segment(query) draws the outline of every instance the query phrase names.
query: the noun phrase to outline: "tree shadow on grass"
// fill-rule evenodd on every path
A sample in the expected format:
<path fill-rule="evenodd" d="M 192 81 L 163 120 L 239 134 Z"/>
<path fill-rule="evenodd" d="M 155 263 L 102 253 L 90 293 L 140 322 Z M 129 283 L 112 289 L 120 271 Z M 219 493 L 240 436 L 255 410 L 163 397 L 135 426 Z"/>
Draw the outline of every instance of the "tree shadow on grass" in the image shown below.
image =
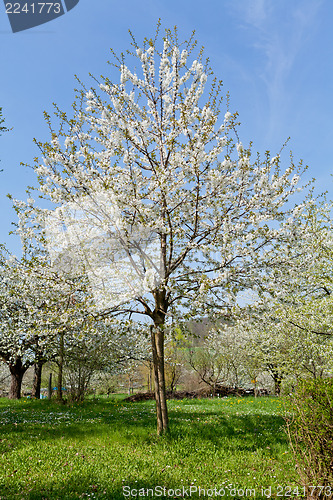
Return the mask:
<path fill-rule="evenodd" d="M 286 445 L 288 438 L 283 430 L 284 424 L 284 419 L 278 416 L 257 414 L 245 415 L 218 416 L 213 423 L 208 420 L 217 416 L 215 412 L 206 412 L 204 418 L 201 413 L 192 412 L 191 417 L 191 423 L 186 424 L 179 419 L 171 427 L 171 439 L 177 436 L 192 435 L 217 446 L 223 441 L 230 440 L 230 449 L 237 445 L 237 450 L 252 451 L 260 446 Z"/>
<path fill-rule="evenodd" d="M 152 468 L 148 475 L 149 480 L 141 479 L 135 480 L 135 470 L 140 471 L 140 460 L 132 454 L 133 448 L 141 446 L 143 455 L 150 449 L 160 454 L 166 451 L 170 460 L 179 460 L 189 456 L 190 462 L 196 464 L 196 447 L 199 442 L 203 450 L 215 448 L 220 453 L 247 453 L 262 449 L 286 445 L 287 437 L 281 428 L 284 422 L 282 417 L 264 414 L 238 415 L 220 411 L 183 411 L 170 407 L 171 432 L 167 437 L 157 438 L 155 428 L 156 423 L 153 404 L 138 403 L 121 405 L 111 404 L 73 408 L 73 415 L 82 417 L 81 421 L 68 424 L 46 424 L 42 428 L 37 424 L 19 423 L 13 427 L 6 426 L 15 445 L 8 449 L 8 463 L 11 463 L 11 451 L 27 447 L 28 440 L 52 447 L 52 442 L 66 449 L 70 439 L 77 449 L 81 444 L 93 450 L 99 448 L 104 439 L 110 440 L 116 446 L 107 449 L 105 454 L 98 457 L 103 472 L 93 477 L 93 467 L 90 475 L 80 468 L 71 472 L 66 464 L 52 464 L 50 469 L 60 473 L 54 477 L 45 477 L 35 471 L 38 476 L 36 483 L 29 481 L 26 472 L 18 470 L 0 485 L 0 499 L 10 500 L 15 498 L 37 500 L 88 498 L 117 500 L 126 498 L 122 488 L 123 484 L 136 489 L 151 489 L 158 485 L 170 488 L 179 488 L 180 484 L 176 484 L 172 469 L 168 469 L 168 475 L 150 464 Z M 129 443 L 127 463 L 133 465 L 133 473 L 123 472 L 124 484 L 121 478 L 112 476 L 112 468 L 107 458 L 108 453 L 114 453 L 113 459 L 119 460 L 117 453 L 117 446 Z M 55 411 L 54 407 L 45 407 L 46 412 Z M 28 453 L 23 452 L 22 457 L 28 457 Z M 158 498 L 170 498 L 161 494 Z M 199 498 L 193 494 L 190 498 Z M 65 476 L 65 480 L 58 479 Z M 64 411 L 62 406 L 59 411 Z"/>
<path fill-rule="evenodd" d="M 30 485 L 25 485 L 15 488 L 7 487 L 3 488 L 0 484 L 0 499 L 3 500 L 42 500 L 73 500 L 81 499 L 110 500 L 123 500 L 126 498 L 157 498 L 165 499 L 176 498 L 190 498 L 195 500 L 209 497 L 242 500 L 245 498 L 244 491 L 248 491 L 246 498 L 264 499 L 268 497 L 261 494 L 261 488 L 233 489 L 228 487 L 221 487 L 221 485 L 197 486 L 192 483 L 185 484 L 173 481 L 165 481 L 152 478 L 149 482 L 143 480 L 123 482 L 117 478 L 110 478 L 104 482 L 86 475 L 81 475 L 78 477 L 69 477 L 66 481 L 54 480 L 51 478 L 44 478 L 38 484 Z M 214 487 L 220 493 L 216 495 L 203 494 L 203 490 L 208 493 L 207 490 L 214 491 Z M 239 490 L 243 493 L 237 494 Z"/>
<path fill-rule="evenodd" d="M 159 441 L 156 435 L 156 418 L 153 404 L 141 403 L 128 403 L 120 406 L 114 403 L 95 406 L 91 405 L 84 407 L 81 412 L 79 407 L 70 408 L 49 406 L 44 405 L 43 411 L 36 414 L 36 420 L 20 420 L 19 415 L 15 424 L 8 424 L 2 427 L 1 437 L 5 438 L 7 433 L 14 438 L 16 449 L 20 447 L 20 443 L 24 446 L 24 439 L 28 428 L 30 438 L 42 441 L 48 441 L 74 439 L 80 440 L 85 438 L 102 436 L 107 433 L 116 440 L 129 441 L 135 441 L 143 443 Z M 287 438 L 282 429 L 285 420 L 280 416 L 255 413 L 248 415 L 227 414 L 212 410 L 203 412 L 198 411 L 180 412 L 170 407 L 169 413 L 170 419 L 170 434 L 165 438 L 169 441 L 176 439 L 187 437 L 199 438 L 217 446 L 221 441 L 230 440 L 231 448 L 233 442 L 237 443 L 237 447 L 250 452 L 255 447 L 272 444 L 286 444 Z M 60 416 L 65 412 L 74 416 L 73 421 L 57 421 L 57 409 Z M 43 419 L 43 414 L 49 414 L 50 409 L 54 415 L 54 422 L 40 423 Z M 5 451 L 0 442 L 0 451 Z"/>

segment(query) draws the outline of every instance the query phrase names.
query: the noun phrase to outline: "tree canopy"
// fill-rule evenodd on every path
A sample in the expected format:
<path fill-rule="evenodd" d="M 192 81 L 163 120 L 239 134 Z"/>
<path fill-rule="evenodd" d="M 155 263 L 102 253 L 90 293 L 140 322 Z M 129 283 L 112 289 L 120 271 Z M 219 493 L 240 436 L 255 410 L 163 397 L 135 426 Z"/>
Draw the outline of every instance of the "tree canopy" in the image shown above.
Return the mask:
<path fill-rule="evenodd" d="M 297 190 L 303 166 L 295 166 L 292 156 L 289 166 L 283 168 L 281 154 L 252 155 L 251 145 L 244 146 L 238 136 L 237 113 L 230 113 L 227 97 L 221 93 L 222 84 L 214 75 L 192 35 L 188 41 L 181 43 L 176 30 L 166 30 L 162 37 L 158 29 L 155 38 L 144 40 L 140 47 L 132 36 L 132 49 L 119 57 L 113 53 L 113 68 L 119 71 L 119 82 L 114 84 L 108 76 L 95 79 L 96 86 L 89 89 L 80 82 L 71 117 L 56 106 L 54 118 L 45 113 L 51 136 L 47 143 L 37 142 L 42 156 L 34 166 L 40 184 L 39 195 L 54 203 L 54 210 L 43 210 L 46 241 L 54 264 L 70 273 L 87 274 L 99 313 L 128 316 L 140 315 L 150 320 L 157 410 L 158 433 L 167 432 L 168 418 L 165 393 L 164 358 L 165 325 L 173 317 L 200 317 L 217 313 L 229 316 L 240 292 L 265 285 L 264 277 L 274 270 L 285 269 L 291 259 L 293 244 L 300 239 L 303 228 L 298 224 L 304 205 L 290 206 L 290 199 Z"/>

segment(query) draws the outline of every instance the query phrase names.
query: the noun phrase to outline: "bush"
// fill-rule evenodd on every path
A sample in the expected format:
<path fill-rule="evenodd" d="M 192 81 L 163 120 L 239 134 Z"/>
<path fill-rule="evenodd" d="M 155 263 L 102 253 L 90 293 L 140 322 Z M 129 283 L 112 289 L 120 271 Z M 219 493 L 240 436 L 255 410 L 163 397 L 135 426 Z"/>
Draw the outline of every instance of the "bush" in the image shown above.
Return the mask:
<path fill-rule="evenodd" d="M 302 484 L 306 489 L 311 498 L 321 498 L 319 489 L 312 490 L 311 486 L 318 485 L 326 487 L 332 486 L 333 482 L 333 379 L 316 379 L 314 380 L 300 381 L 294 394 L 290 395 L 292 417 L 287 420 L 287 428 L 292 448 L 295 456 L 297 468 Z"/>

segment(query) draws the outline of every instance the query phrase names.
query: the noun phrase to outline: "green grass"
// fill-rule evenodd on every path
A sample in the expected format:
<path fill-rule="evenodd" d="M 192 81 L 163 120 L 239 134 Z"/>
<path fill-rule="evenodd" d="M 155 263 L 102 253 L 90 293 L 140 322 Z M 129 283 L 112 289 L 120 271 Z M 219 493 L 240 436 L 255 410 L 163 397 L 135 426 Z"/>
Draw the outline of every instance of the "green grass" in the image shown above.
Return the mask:
<path fill-rule="evenodd" d="M 276 398 L 229 398 L 222 399 L 169 401 L 171 432 L 169 436 L 161 438 L 156 437 L 154 401 L 128 403 L 118 399 L 110 400 L 103 398 L 72 406 L 60 406 L 45 400 L 40 401 L 0 399 L 0 499 L 75 499 L 79 498 L 112 499 L 130 498 L 123 495 L 123 485 L 139 490 L 161 486 L 167 489 L 185 488 L 185 494 L 192 485 L 192 498 L 208 498 L 194 492 L 195 487 L 225 489 L 224 498 L 250 498 L 250 492 L 242 494 L 241 489 L 256 489 L 256 498 L 267 498 L 261 494 L 261 488 L 272 486 L 272 499 L 278 491 L 278 486 L 297 485 L 295 469 L 284 430 L 282 402 Z M 137 498 L 183 498 L 178 490 L 173 496 L 163 495 L 152 497 L 150 492 L 144 497 L 138 493 Z"/>

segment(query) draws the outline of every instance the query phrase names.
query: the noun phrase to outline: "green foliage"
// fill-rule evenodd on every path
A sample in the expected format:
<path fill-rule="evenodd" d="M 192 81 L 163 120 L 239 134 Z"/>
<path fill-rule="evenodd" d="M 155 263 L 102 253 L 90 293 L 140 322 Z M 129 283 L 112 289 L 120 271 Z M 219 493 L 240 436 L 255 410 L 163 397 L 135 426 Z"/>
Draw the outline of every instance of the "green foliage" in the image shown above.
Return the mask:
<path fill-rule="evenodd" d="M 304 380 L 300 382 L 295 393 L 291 395 L 291 410 L 294 418 L 288 420 L 288 431 L 292 446 L 296 459 L 299 474 L 303 485 L 308 489 L 308 493 L 312 493 L 312 498 L 321 498 L 316 492 L 312 492 L 311 485 L 331 486 L 333 483 L 333 379 L 315 379 L 313 380 Z"/>
<path fill-rule="evenodd" d="M 16 401 L 0 399 L 0 425 L 1 429 L 0 454 L 0 497 L 9 500 L 16 498 L 40 500 L 89 498 L 115 500 L 124 499 L 123 486 L 128 484 L 132 488 L 153 488 L 158 485 L 173 488 L 192 485 L 204 487 L 224 487 L 227 492 L 232 488 L 256 488 L 256 500 L 261 497 L 261 487 L 272 487 L 272 491 L 277 491 L 278 485 L 296 485 L 293 461 L 289 452 L 287 437 L 283 431 L 282 405 L 278 398 L 227 398 L 206 400 L 172 400 L 168 402 L 172 424 L 169 437 L 157 438 L 155 431 L 154 401 L 130 403 L 117 398 L 109 399 L 105 397 L 72 405 L 59 406 L 47 400 L 35 401 L 26 400 Z M 225 498 L 237 498 L 226 493 Z M 200 498 L 192 493 L 192 499 Z"/>

